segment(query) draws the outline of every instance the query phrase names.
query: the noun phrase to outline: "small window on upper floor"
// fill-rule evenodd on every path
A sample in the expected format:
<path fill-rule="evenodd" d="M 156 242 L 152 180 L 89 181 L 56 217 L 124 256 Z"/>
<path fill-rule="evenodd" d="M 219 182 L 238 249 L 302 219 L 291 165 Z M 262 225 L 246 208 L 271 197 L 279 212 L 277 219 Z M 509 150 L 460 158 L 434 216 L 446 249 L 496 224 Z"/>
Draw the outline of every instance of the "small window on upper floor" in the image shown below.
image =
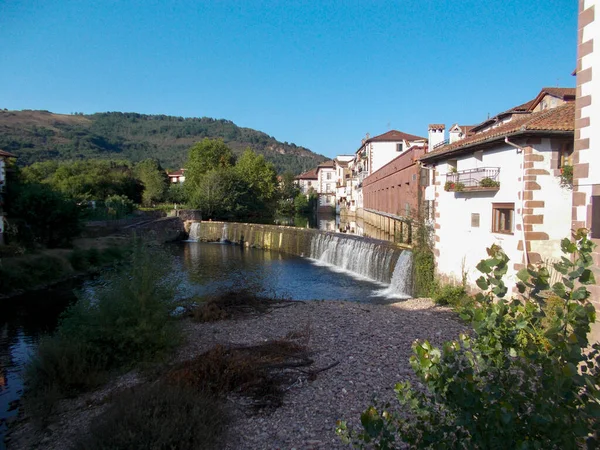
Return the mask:
<path fill-rule="evenodd" d="M 402 152 L 404 147 L 404 144 L 402 143 L 397 143 L 396 146 L 396 151 L 398 152 Z"/>
<path fill-rule="evenodd" d="M 326 175 L 326 179 L 329 180 L 331 180 L 331 173 L 327 173 Z"/>

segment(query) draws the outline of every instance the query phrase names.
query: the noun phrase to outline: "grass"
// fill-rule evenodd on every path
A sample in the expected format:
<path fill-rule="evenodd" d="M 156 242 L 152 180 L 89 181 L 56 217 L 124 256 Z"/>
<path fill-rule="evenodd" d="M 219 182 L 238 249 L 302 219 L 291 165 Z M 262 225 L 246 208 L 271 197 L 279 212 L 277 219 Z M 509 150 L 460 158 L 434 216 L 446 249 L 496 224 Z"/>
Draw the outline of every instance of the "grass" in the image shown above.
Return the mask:
<path fill-rule="evenodd" d="M 151 450 L 174 449 L 185 450 L 222 448 L 222 440 L 230 419 L 221 403 L 212 396 L 201 393 L 180 385 L 170 385 L 163 383 L 156 384 L 137 387 L 119 395 L 114 402 L 94 423 L 82 439 L 74 446 L 74 450 Z"/>
<path fill-rule="evenodd" d="M 54 283 L 73 275 L 78 272 L 94 271 L 111 264 L 124 260 L 130 252 L 128 246 L 102 248 L 101 250 L 96 248 L 68 250 L 51 250 L 46 253 L 31 254 L 2 258 L 0 266 L 0 292 L 7 293 L 18 290 L 30 290 L 42 287 L 48 284 Z"/>
<path fill-rule="evenodd" d="M 83 296 L 65 312 L 55 333 L 42 341 L 36 354 L 31 360 L 26 371 L 27 393 L 25 397 L 33 414 L 37 412 L 45 414 L 51 411 L 57 399 L 74 395 L 94 387 L 107 378 L 110 371 L 121 371 L 162 357 L 178 343 L 178 328 L 171 314 L 173 307 L 174 285 L 166 281 L 170 268 L 168 256 L 158 249 L 148 247 L 142 242 L 137 242 L 129 258 L 129 263 L 119 271 L 106 276 L 105 284 L 97 288 L 93 296 Z"/>

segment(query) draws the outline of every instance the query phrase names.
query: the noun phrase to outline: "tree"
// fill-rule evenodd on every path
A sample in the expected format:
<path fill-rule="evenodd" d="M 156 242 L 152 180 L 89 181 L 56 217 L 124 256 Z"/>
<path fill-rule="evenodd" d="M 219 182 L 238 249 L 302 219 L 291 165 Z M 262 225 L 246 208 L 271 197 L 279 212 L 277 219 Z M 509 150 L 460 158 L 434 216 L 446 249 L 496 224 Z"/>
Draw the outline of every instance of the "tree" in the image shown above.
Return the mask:
<path fill-rule="evenodd" d="M 201 210 L 204 218 L 233 220 L 247 217 L 250 210 L 250 206 L 252 198 L 247 183 L 231 168 L 220 168 L 211 170 L 201 176 L 198 187 L 193 191 L 189 201 L 192 206 Z"/>
<path fill-rule="evenodd" d="M 234 168 L 240 179 L 246 183 L 251 194 L 253 210 L 259 215 L 270 215 L 274 212 L 278 191 L 278 186 L 277 175 L 273 165 L 265 161 L 264 157 L 257 154 L 248 148 L 238 160 Z"/>
<path fill-rule="evenodd" d="M 192 191 L 197 188 L 203 175 L 208 172 L 214 169 L 231 167 L 234 162 L 234 157 L 232 152 L 222 140 L 213 140 L 206 138 L 189 149 L 187 161 L 185 165 L 186 171 L 186 180 L 185 182 L 186 188 Z"/>
<path fill-rule="evenodd" d="M 67 245 L 79 234 L 81 211 L 74 201 L 66 198 L 60 193 L 53 190 L 45 185 L 37 183 L 13 183 L 9 192 L 8 213 L 10 220 L 15 226 L 17 231 L 14 237 L 23 244 L 28 246 L 34 243 L 39 243 L 49 247 L 55 247 Z"/>
<path fill-rule="evenodd" d="M 142 202 L 145 206 L 149 206 L 153 203 L 162 201 L 168 186 L 168 180 L 165 172 L 156 159 L 147 159 L 135 165 L 135 173 L 144 188 L 142 195 Z"/>
<path fill-rule="evenodd" d="M 296 185 L 294 174 L 289 170 L 284 172 L 281 178 L 280 190 L 282 199 L 295 199 L 298 194 L 299 194 L 300 190 L 297 184 Z"/>

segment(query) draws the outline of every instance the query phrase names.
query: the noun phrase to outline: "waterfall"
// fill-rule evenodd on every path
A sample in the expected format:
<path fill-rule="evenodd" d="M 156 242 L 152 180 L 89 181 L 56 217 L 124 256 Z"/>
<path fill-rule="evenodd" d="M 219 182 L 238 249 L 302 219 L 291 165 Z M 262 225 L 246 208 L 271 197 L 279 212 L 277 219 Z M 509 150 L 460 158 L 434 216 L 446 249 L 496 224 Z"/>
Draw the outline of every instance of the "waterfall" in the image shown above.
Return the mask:
<path fill-rule="evenodd" d="M 190 227 L 189 237 L 189 241 L 196 242 L 199 240 L 201 223 L 197 222 L 193 222 Z"/>
<path fill-rule="evenodd" d="M 412 297 L 412 253 L 409 251 L 403 251 L 397 259 L 396 263 L 389 288 L 386 291 L 386 295 L 396 296 L 402 298 L 408 298 Z"/>
<path fill-rule="evenodd" d="M 320 234 L 314 236 L 311 241 L 310 257 L 322 263 L 339 268 L 370 279 L 387 284 L 391 283 L 391 269 L 393 261 L 397 259 L 400 250 L 376 242 L 363 239 L 357 239 L 331 234 Z"/>
<path fill-rule="evenodd" d="M 224 223 L 223 225 L 222 232 L 220 240 L 221 244 L 222 243 L 230 242 L 228 238 L 228 223 Z"/>

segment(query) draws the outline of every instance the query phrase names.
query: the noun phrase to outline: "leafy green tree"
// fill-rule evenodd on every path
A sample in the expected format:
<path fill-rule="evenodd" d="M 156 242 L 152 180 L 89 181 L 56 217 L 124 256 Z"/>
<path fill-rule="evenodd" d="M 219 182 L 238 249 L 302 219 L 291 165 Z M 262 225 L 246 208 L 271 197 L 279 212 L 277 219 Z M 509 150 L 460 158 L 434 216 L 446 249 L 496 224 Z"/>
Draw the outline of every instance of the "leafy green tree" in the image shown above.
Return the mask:
<path fill-rule="evenodd" d="M 308 199 L 306 195 L 301 193 L 298 193 L 296 197 L 294 199 L 294 206 L 296 213 L 301 214 L 306 214 L 310 212 L 310 205 Z"/>
<path fill-rule="evenodd" d="M 183 183 L 170 183 L 166 195 L 166 201 L 171 203 L 184 204 L 188 202 L 187 192 Z"/>
<path fill-rule="evenodd" d="M 230 167 L 234 164 L 235 159 L 231 150 L 222 140 L 213 140 L 206 138 L 197 143 L 189 149 L 187 161 L 185 165 L 186 171 L 186 184 L 192 188 L 197 186 L 202 175 L 211 170 Z"/>
<path fill-rule="evenodd" d="M 131 164 L 125 161 L 89 160 L 85 161 L 75 161 L 56 163 L 47 162 L 34 164 L 22 170 L 24 181 L 44 183 L 68 197 L 78 201 L 103 200 L 111 195 L 125 195 L 136 203 L 140 202 L 142 188 L 141 184 L 136 178 Z"/>
<path fill-rule="evenodd" d="M 69 245 L 73 239 L 78 235 L 81 229 L 81 210 L 73 200 L 68 199 L 63 195 L 40 183 L 13 183 L 9 190 L 8 213 L 10 223 L 14 225 L 16 232 L 12 237 L 26 246 L 30 246 L 35 243 L 41 244 L 48 247 L 57 247 Z"/>
<path fill-rule="evenodd" d="M 273 165 L 265 161 L 264 157 L 255 153 L 250 149 L 246 149 L 237 162 L 234 169 L 239 178 L 245 182 L 249 191 L 253 204 L 249 205 L 257 215 L 272 215 L 274 211 L 278 193 L 278 184 L 277 175 Z"/>
<path fill-rule="evenodd" d="M 281 193 L 281 197 L 284 199 L 295 199 L 300 192 L 299 188 L 295 181 L 294 174 L 288 170 L 283 173 L 281 177 L 280 189 Z"/>
<path fill-rule="evenodd" d="M 249 188 L 246 182 L 239 177 L 238 173 L 231 168 L 212 169 L 206 173 L 200 178 L 198 187 L 191 194 L 189 201 L 192 206 L 201 210 L 204 218 L 233 220 L 247 217 L 252 199 Z"/>
<path fill-rule="evenodd" d="M 145 206 L 149 206 L 156 202 L 159 202 L 163 200 L 168 186 L 168 178 L 165 171 L 157 160 L 153 159 L 146 159 L 135 165 L 135 173 L 137 178 L 141 183 L 143 187 L 142 202 Z"/>

